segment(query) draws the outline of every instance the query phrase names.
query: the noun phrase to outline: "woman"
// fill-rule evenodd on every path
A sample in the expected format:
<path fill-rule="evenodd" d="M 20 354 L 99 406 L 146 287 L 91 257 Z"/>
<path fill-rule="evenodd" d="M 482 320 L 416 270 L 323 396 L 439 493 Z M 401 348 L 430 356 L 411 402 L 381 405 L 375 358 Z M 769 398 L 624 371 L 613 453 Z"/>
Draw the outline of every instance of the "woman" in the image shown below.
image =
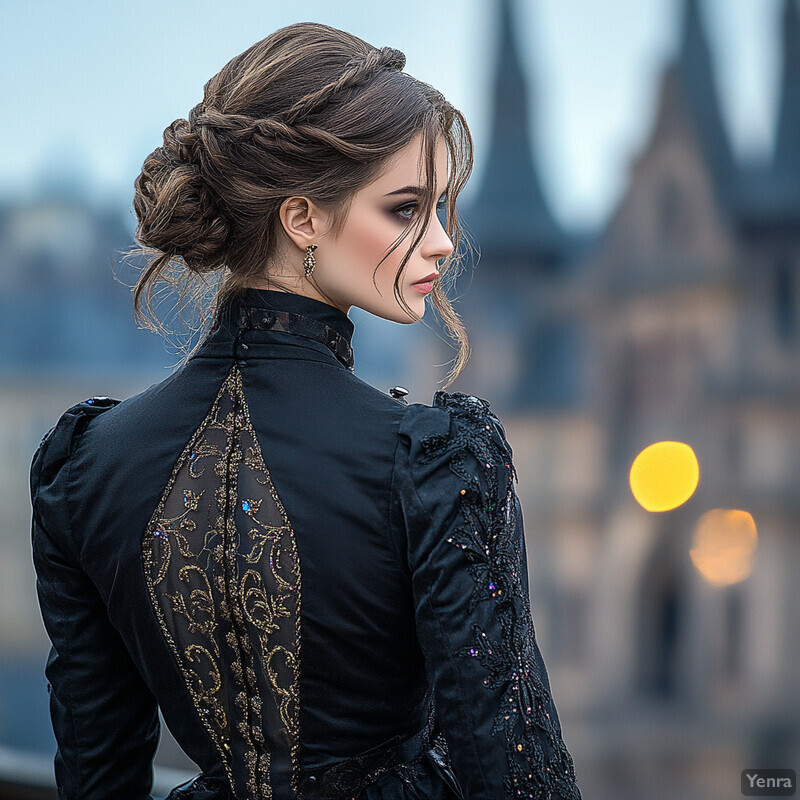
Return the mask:
<path fill-rule="evenodd" d="M 34 455 L 31 471 L 33 551 L 42 616 L 53 645 L 45 670 L 58 749 L 54 765 L 61 799 L 150 798 L 153 759 L 160 732 L 158 711 L 202 775 L 169 793 L 170 800 L 322 798 L 420 799 L 580 798 L 531 620 L 524 536 L 511 452 L 501 424 L 483 398 L 437 390 L 432 405 L 406 403 L 401 386 L 384 395 L 353 374 L 351 305 L 399 323 L 419 321 L 429 295 L 461 346 L 455 375 L 465 360 L 467 339 L 442 287 L 457 265 L 459 230 L 454 203 L 472 168 L 472 141 L 462 116 L 436 90 L 404 73 L 405 56 L 325 25 L 302 23 L 282 28 L 232 60 L 206 84 L 203 102 L 169 127 L 136 181 L 137 241 L 153 258 L 134 291 L 137 318 L 145 320 L 154 285 L 165 281 L 196 297 L 216 286 L 207 333 L 171 377 L 124 401 L 95 396 L 66 410 Z M 435 213 L 440 197 L 446 198 L 447 233 Z"/>

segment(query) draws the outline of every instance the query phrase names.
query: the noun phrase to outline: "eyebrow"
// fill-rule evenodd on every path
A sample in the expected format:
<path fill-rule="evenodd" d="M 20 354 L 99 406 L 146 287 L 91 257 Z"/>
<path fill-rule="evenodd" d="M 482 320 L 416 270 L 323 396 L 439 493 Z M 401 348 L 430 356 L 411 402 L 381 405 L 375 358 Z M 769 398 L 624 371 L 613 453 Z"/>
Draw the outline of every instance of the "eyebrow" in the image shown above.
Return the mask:
<path fill-rule="evenodd" d="M 390 196 L 400 194 L 409 194 L 417 196 L 422 196 L 424 193 L 424 188 L 417 186 L 410 185 L 388 193 L 384 196 Z M 446 191 L 446 188 L 442 193 L 443 195 Z"/>

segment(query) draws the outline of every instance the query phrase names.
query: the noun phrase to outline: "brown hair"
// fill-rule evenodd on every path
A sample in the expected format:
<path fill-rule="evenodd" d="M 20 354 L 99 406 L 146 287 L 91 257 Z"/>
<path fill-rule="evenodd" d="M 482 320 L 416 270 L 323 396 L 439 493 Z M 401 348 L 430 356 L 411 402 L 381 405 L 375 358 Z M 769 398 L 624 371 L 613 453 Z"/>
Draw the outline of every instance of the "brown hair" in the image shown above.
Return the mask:
<path fill-rule="evenodd" d="M 215 323 L 222 306 L 245 287 L 268 277 L 263 269 L 277 247 L 280 204 L 289 196 L 305 196 L 333 214 L 334 234 L 343 227 L 353 194 L 377 177 L 388 160 L 421 133 L 425 194 L 419 198 L 419 214 L 393 245 L 391 253 L 413 229 L 418 232 L 399 268 L 394 281 L 395 298 L 410 312 L 398 288 L 408 257 L 425 236 L 436 199 L 434 178 L 436 138 L 443 135 L 449 154 L 446 228 L 455 248 L 440 268 L 440 277 L 430 295 L 459 351 L 447 385 L 454 381 L 470 355 L 466 330 L 445 293 L 459 272 L 464 238 L 454 205 L 473 168 L 473 143 L 465 118 L 435 88 L 404 73 L 405 55 L 395 48 L 376 48 L 350 33 L 319 23 L 305 22 L 284 26 L 235 57 L 205 84 L 203 100 L 164 131 L 163 144 L 147 157 L 135 182 L 134 209 L 138 220 L 135 252 L 154 257 L 143 270 L 134 290 L 134 317 L 148 329 L 166 331 L 151 307 L 155 285 L 164 282 L 179 292 L 179 307 L 190 297 L 203 323 L 209 322 L 207 294 L 213 289 L 210 315 Z M 144 317 L 143 306 L 157 327 Z"/>

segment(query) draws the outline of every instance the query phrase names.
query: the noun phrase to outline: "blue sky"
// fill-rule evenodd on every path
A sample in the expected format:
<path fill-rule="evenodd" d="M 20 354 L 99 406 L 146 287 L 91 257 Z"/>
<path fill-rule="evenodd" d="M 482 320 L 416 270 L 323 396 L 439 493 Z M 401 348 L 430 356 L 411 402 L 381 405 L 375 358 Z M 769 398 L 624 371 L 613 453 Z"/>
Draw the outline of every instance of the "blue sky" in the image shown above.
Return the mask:
<path fill-rule="evenodd" d="M 0 129 L 0 193 L 28 191 L 39 181 L 77 172 L 92 194 L 129 205 L 134 180 L 145 156 L 160 144 L 162 130 L 201 99 L 203 84 L 233 56 L 282 25 L 310 19 L 346 29 L 375 45 L 395 46 L 407 53 L 406 71 L 436 86 L 465 113 L 476 142 L 475 172 L 464 196 L 477 189 L 486 141 L 489 84 L 494 52 L 494 0 L 406 0 L 402 2 L 331 0 L 232 0 L 222 3 L 205 0 L 3 0 L 0 58 L 3 78 L 0 91 L 4 122 Z M 644 142 L 652 121 L 659 70 L 676 46 L 680 0 L 517 0 L 518 35 L 533 94 L 533 142 L 546 192 L 559 219 L 568 227 L 600 224 L 612 210 L 624 186 L 627 166 Z M 756 154 L 771 146 L 776 98 L 778 0 L 714 0 L 703 7 L 721 84 L 722 104 L 737 151 Z"/>

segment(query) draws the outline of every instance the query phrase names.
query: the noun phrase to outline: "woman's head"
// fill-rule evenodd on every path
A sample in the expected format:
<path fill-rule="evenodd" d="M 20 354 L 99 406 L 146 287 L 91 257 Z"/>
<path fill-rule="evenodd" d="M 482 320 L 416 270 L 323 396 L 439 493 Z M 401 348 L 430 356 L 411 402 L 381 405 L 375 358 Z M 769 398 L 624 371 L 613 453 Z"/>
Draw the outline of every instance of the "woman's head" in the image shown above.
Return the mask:
<path fill-rule="evenodd" d="M 260 286 L 284 288 L 317 297 L 345 311 L 353 304 L 379 316 L 399 322 L 412 322 L 424 315 L 426 294 L 412 285 L 439 271 L 438 260 L 447 258 L 453 251 L 453 244 L 433 210 L 427 232 L 417 248 L 410 255 L 395 292 L 395 283 L 401 262 L 409 250 L 410 239 L 392 251 L 394 242 L 420 215 L 419 191 L 424 178 L 424 166 L 420 163 L 423 149 L 418 135 L 387 163 L 377 177 L 349 198 L 347 213 L 340 215 L 341 227 L 337 228 L 335 214 L 328 213 L 306 198 L 289 198 L 281 205 L 278 253 Z M 435 149 L 437 199 L 446 195 L 448 153 L 444 139 L 439 136 Z M 307 246 L 315 244 L 315 265 L 310 279 L 303 273 L 302 258 Z M 399 304 L 402 300 L 411 312 Z"/>
<path fill-rule="evenodd" d="M 349 33 L 316 22 L 285 26 L 234 58 L 206 84 L 202 102 L 164 131 L 164 143 L 147 158 L 135 183 L 136 238 L 145 253 L 156 256 L 144 270 L 135 289 L 135 312 L 148 326 L 140 307 L 142 297 L 149 312 L 154 285 L 164 281 L 197 298 L 207 296 L 210 284 L 216 287 L 211 316 L 244 287 L 274 288 L 311 296 L 347 310 L 352 304 L 396 322 L 414 322 L 424 315 L 424 295 L 411 285 L 435 271 L 441 272 L 430 295 L 450 332 L 461 345 L 451 381 L 464 365 L 468 352 L 466 334 L 445 293 L 460 262 L 461 233 L 454 204 L 472 169 L 472 141 L 464 118 L 436 89 L 404 73 L 405 55 L 392 48 L 377 49 Z M 308 244 L 316 244 L 314 271 L 306 277 L 302 264 Z M 446 201 L 446 227 L 441 225 L 435 212 L 438 200 Z M 419 196 L 397 191 L 416 186 Z"/>

